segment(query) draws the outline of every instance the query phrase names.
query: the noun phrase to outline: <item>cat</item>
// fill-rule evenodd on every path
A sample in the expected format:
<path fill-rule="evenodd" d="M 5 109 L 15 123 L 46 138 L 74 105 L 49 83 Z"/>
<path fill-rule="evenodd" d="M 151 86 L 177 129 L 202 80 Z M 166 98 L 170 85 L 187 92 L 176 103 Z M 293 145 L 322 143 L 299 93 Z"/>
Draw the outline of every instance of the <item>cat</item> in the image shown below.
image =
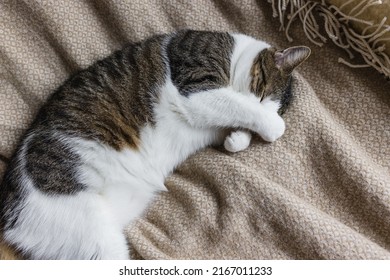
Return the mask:
<path fill-rule="evenodd" d="M 128 245 L 122 230 L 142 213 L 158 192 L 165 191 L 164 180 L 178 165 L 195 152 L 210 145 L 223 145 L 230 153 L 246 149 L 251 141 L 252 133 L 256 133 L 266 141 L 273 142 L 283 135 L 286 126 L 280 115 L 286 110 L 291 98 L 291 74 L 310 54 L 309 47 L 299 46 L 278 51 L 265 42 L 242 34 L 206 31 L 183 30 L 168 34 L 156 35 L 136 43 L 131 43 L 113 54 L 72 76 L 49 97 L 19 145 L 8 167 L 0 188 L 0 226 L 4 242 L 12 246 L 26 258 L 35 259 L 129 259 Z"/>

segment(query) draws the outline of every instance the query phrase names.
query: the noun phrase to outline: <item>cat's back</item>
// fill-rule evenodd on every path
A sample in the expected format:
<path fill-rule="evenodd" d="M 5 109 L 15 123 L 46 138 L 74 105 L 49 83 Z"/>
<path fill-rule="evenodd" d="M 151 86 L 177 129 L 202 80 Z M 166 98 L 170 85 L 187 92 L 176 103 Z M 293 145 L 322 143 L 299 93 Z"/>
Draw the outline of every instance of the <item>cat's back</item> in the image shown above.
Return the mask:
<path fill-rule="evenodd" d="M 44 126 L 52 130 L 63 131 L 88 139 L 100 141 L 115 148 L 119 149 L 125 145 L 134 146 L 138 140 L 137 129 L 148 122 L 153 122 L 152 109 L 152 104 L 158 96 L 158 90 L 164 82 L 167 74 L 167 66 L 162 51 L 169 35 L 158 35 L 137 43 L 131 43 L 104 59 L 98 61 L 86 69 L 81 71 L 70 78 L 50 97 L 39 113 L 33 126 L 38 127 Z"/>

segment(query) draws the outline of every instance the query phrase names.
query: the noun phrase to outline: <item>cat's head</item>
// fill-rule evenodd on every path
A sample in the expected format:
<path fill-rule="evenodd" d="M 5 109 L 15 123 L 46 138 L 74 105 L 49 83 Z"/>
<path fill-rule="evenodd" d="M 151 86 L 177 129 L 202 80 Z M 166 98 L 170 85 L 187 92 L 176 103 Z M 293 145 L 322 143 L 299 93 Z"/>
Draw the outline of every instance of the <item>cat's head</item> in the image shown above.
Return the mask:
<path fill-rule="evenodd" d="M 283 114 L 289 104 L 292 97 L 291 86 L 291 78 L 293 70 L 308 58 L 311 52 L 310 48 L 303 46 L 297 46 L 295 47 L 291 47 L 281 51 L 277 50 L 274 48 L 269 48 L 265 49 L 258 54 L 254 60 L 250 72 L 250 91 L 252 92 L 262 100 L 266 97 L 269 97 L 275 100 L 280 100 L 281 106 L 278 113 Z"/>

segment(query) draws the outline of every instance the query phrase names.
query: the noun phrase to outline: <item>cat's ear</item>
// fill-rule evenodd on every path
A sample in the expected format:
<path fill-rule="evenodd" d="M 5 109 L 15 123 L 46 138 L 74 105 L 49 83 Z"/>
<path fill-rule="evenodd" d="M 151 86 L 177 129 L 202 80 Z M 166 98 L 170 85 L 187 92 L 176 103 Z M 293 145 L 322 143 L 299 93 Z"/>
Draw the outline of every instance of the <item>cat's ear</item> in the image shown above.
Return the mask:
<path fill-rule="evenodd" d="M 276 51 L 274 56 L 275 60 L 276 67 L 281 70 L 281 71 L 287 75 L 290 75 L 293 70 L 308 58 L 311 52 L 311 48 L 304 46 L 294 46 L 296 47 L 291 47 L 286 49 L 282 51 Z"/>

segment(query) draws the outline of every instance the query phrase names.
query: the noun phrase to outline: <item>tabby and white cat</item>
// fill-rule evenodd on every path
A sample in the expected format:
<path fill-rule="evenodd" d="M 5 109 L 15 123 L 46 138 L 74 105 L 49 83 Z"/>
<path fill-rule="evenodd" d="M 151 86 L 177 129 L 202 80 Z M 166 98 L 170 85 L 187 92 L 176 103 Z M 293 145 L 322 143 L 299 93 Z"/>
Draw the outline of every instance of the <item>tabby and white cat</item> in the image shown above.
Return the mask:
<path fill-rule="evenodd" d="M 252 131 L 261 136 L 265 141 L 272 142 L 282 136 L 285 130 L 285 123 L 279 115 L 284 111 L 291 97 L 291 72 L 310 55 L 310 49 L 302 46 L 277 51 L 266 43 L 241 34 L 185 30 L 170 34 L 154 36 L 142 42 L 131 44 L 71 77 L 48 99 L 23 139 L 10 163 L 0 188 L 0 225 L 2 238 L 29 259 L 129 259 L 129 254 L 126 239 L 123 233 L 124 227 L 140 215 L 157 192 L 166 190 L 164 180 L 174 168 L 193 153 L 209 145 L 223 144 L 228 151 L 235 152 L 248 148 Z"/>

